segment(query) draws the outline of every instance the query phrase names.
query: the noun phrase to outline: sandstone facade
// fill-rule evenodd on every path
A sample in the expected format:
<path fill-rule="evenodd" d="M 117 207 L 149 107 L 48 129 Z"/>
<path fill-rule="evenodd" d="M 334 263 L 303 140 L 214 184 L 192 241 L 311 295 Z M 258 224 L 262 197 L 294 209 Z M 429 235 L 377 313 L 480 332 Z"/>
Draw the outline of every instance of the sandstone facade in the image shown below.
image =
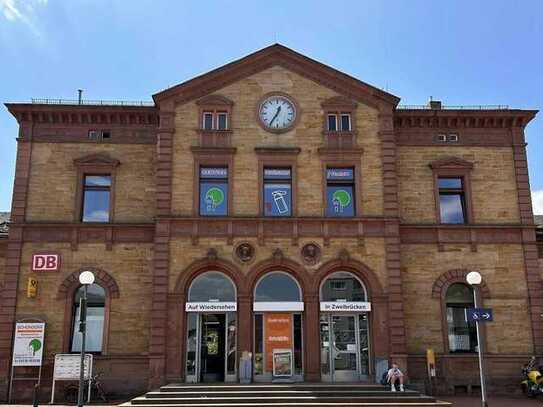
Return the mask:
<path fill-rule="evenodd" d="M 191 281 L 203 272 L 214 270 L 227 274 L 237 285 L 237 352 L 253 351 L 253 290 L 257 278 L 277 269 L 297 278 L 303 293 L 304 380 L 321 381 L 319 326 L 319 286 L 330 273 L 349 270 L 365 284 L 372 307 L 370 315 L 370 380 L 376 380 L 377 360 L 396 360 L 406 368 L 413 383 L 423 386 L 426 379 L 425 353 L 429 347 L 437 351 L 439 388 L 447 392 L 477 385 L 476 355 L 449 353 L 443 291 L 452 283 L 463 281 L 466 271 L 478 270 L 484 277 L 483 305 L 494 309 L 495 320 L 485 328 L 485 351 L 491 361 L 491 386 L 494 390 L 506 383 L 516 383 L 520 365 L 531 355 L 543 351 L 540 274 L 531 212 L 523 130 L 536 112 L 517 110 L 398 109 L 398 98 L 277 45 L 154 96 L 154 106 L 144 107 L 26 104 L 7 104 L 20 125 L 19 144 L 10 235 L 5 252 L 6 269 L 0 261 L 0 279 L 3 283 L 0 335 L 0 386 L 4 396 L 8 384 L 13 321 L 36 316 L 48 322 L 43 387 L 50 386 L 53 354 L 69 352 L 77 275 L 84 269 L 92 269 L 106 290 L 106 330 L 102 352 L 95 357 L 108 391 L 127 395 L 165 382 L 185 380 L 187 317 L 184 306 Z M 445 162 L 440 171 L 469 175 L 471 220 L 462 225 L 441 224 L 436 206 L 435 162 Z M 112 222 L 92 224 L 80 222 L 80 175 L 90 169 L 94 175 L 114 171 Z M 293 217 L 269 219 L 262 215 L 262 166 L 286 166 L 292 167 Z M 230 195 L 228 216 L 212 218 L 198 215 L 200 165 L 228 166 Z M 325 169 L 332 167 L 355 168 L 355 218 L 326 218 Z M 269 132 L 257 123 L 256 107 L 269 92 L 288 94 L 298 105 L 299 120 L 292 130 L 279 134 Z M 229 129 L 220 134 L 201 130 L 202 100 L 211 96 L 229 103 Z M 347 131 L 339 136 L 355 142 L 343 144 L 324 128 L 329 105 L 350 106 L 354 131 Z M 36 273 L 31 266 L 33 253 L 59 253 L 62 259 L 60 271 Z M 322 252 L 313 264 L 305 259 L 301 249 L 311 242 Z M 243 242 L 254 248 L 253 259 L 242 262 L 235 250 Z M 26 283 L 29 277 L 37 278 L 39 287 L 36 298 L 26 298 Z M 110 131 L 110 139 L 89 140 L 90 129 Z M 453 133 L 459 136 L 455 143 L 442 143 L 436 136 Z"/>

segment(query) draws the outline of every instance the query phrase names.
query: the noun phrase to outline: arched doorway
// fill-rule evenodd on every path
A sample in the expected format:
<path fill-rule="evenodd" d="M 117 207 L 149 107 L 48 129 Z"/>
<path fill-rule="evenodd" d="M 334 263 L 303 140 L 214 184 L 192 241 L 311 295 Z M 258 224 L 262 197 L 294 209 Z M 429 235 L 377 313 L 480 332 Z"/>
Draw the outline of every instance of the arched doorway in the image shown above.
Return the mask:
<path fill-rule="evenodd" d="M 232 382 L 237 380 L 236 368 L 237 310 L 237 294 L 235 284 L 223 273 L 216 271 L 209 271 L 199 275 L 193 280 L 189 288 L 185 310 L 187 314 L 186 351 L 186 381 L 191 383 L 204 382 Z"/>
<path fill-rule="evenodd" d="M 342 382 L 350 382 L 369 379 L 370 356 L 369 341 L 369 313 L 371 306 L 365 285 L 351 272 L 339 271 L 331 274 L 325 278 L 320 287 L 320 333 L 321 355 L 321 377 L 323 381 Z"/>
<path fill-rule="evenodd" d="M 253 313 L 254 317 L 254 381 L 288 380 L 293 381 L 303 381 L 303 319 L 304 304 L 302 298 L 302 290 L 297 280 L 289 274 L 281 271 L 274 271 L 266 274 L 256 283 L 254 291 Z"/>

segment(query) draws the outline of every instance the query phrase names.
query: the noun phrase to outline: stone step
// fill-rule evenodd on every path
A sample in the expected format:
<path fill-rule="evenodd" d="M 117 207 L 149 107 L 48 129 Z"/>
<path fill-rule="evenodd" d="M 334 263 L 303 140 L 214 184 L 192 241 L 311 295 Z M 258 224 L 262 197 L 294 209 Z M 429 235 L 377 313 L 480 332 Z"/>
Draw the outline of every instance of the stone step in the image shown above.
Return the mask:
<path fill-rule="evenodd" d="M 235 391 L 244 390 L 261 391 L 274 390 L 278 391 L 295 390 L 305 391 L 318 390 L 326 390 L 332 391 L 346 389 L 358 390 L 379 391 L 389 390 L 389 387 L 372 384 L 322 384 L 251 384 L 247 385 L 207 384 L 195 384 L 191 385 L 183 384 L 172 384 L 160 387 L 160 392 L 172 392 L 195 391 Z"/>
<path fill-rule="evenodd" d="M 155 398 L 139 397 L 132 400 L 132 405 L 147 405 L 151 404 L 164 405 L 211 404 L 218 405 L 226 403 L 242 405 L 251 404 L 277 404 L 282 405 L 285 403 L 310 403 L 314 402 L 323 403 L 346 403 L 361 402 L 384 403 L 390 403 L 388 402 L 410 404 L 424 402 L 428 403 L 435 402 L 434 398 L 422 396 L 398 395 L 392 396 L 364 396 L 360 397 L 350 396 L 312 396 L 304 395 L 292 396 L 288 395 L 266 396 L 262 396 L 248 395 L 250 396 L 236 397 L 227 396 L 219 397 L 205 397 L 201 396 L 187 397 L 161 398 Z"/>
<path fill-rule="evenodd" d="M 288 389 L 284 390 L 236 390 L 224 391 L 220 390 L 204 391 L 196 391 L 193 389 L 180 392 L 148 392 L 144 397 L 151 398 L 163 398 L 192 397 L 196 396 L 203 397 L 229 397 L 260 396 L 290 396 L 294 397 L 299 396 L 314 396 L 318 397 L 331 396 L 352 396 L 356 397 L 369 396 L 375 396 L 398 397 L 407 395 L 412 396 L 417 396 L 421 393 L 408 389 L 404 392 L 392 392 L 388 390 L 364 390 L 352 389 L 314 390 L 292 390 Z"/>
<path fill-rule="evenodd" d="M 452 407 L 452 404 L 448 402 L 438 401 L 429 402 L 427 401 L 421 400 L 417 402 L 409 403 L 395 401 L 381 402 L 325 402 L 321 401 L 309 402 L 283 402 L 279 405 L 282 407 Z M 168 407 L 277 407 L 277 403 L 272 403 L 262 402 L 256 403 L 245 403 L 241 404 L 237 403 L 208 403 L 204 404 L 198 403 L 168 404 Z M 146 404 L 145 407 L 164 407 L 164 404 Z M 131 407 L 132 403 L 128 402 L 127 403 L 121 404 L 120 407 Z"/>

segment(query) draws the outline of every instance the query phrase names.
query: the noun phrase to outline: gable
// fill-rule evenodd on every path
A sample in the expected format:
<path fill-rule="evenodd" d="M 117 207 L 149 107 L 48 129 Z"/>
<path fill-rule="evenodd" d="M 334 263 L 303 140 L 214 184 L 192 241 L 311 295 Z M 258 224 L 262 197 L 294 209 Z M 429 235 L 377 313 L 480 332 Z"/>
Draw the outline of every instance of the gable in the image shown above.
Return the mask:
<path fill-rule="evenodd" d="M 399 102 L 399 98 L 328 66 L 307 57 L 279 44 L 275 44 L 243 58 L 153 95 L 156 104 L 164 102 L 185 103 L 212 93 L 230 84 L 274 66 L 280 66 L 331 89 L 344 96 L 361 102 L 370 106 L 379 108 L 383 104 L 395 107 Z"/>

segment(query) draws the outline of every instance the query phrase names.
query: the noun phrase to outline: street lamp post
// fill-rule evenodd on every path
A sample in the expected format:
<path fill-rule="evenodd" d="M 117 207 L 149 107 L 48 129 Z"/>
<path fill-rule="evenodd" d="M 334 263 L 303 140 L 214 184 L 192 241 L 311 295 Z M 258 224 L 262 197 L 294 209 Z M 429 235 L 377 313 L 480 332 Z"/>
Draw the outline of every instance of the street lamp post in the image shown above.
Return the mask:
<path fill-rule="evenodd" d="M 486 389 L 484 368 L 483 357 L 483 342 L 481 336 L 480 328 L 480 324 L 479 320 L 475 320 L 476 328 L 477 338 L 480 380 L 481 387 L 482 407 L 488 407 L 487 399 L 486 394 Z M 477 292 L 476 288 L 480 285 L 482 281 L 482 277 L 480 273 L 476 271 L 473 271 L 467 274 L 466 279 L 468 283 L 473 288 L 474 302 L 474 308 L 479 308 Z"/>
<path fill-rule="evenodd" d="M 82 335 L 81 347 L 80 372 L 78 395 L 78 407 L 83 407 L 84 389 L 85 354 L 86 338 L 86 323 L 87 301 L 87 288 L 94 283 L 95 278 L 93 273 L 89 271 L 83 271 L 78 278 L 83 288 L 83 294 L 80 300 L 79 308 L 80 316 L 80 321 L 79 330 Z"/>

